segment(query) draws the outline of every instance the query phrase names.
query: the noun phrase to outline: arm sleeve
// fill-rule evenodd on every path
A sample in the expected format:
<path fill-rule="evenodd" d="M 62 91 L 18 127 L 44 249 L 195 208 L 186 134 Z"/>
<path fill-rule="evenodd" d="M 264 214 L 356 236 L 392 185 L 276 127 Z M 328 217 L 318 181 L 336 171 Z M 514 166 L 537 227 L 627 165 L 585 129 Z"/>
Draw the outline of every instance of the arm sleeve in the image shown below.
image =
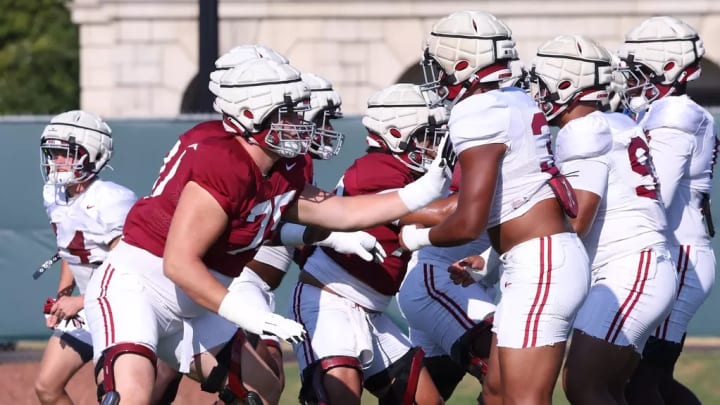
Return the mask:
<path fill-rule="evenodd" d="M 650 142 L 649 143 L 650 151 L 658 180 L 663 203 L 666 208 L 670 207 L 674 198 L 678 183 L 688 169 L 693 145 L 692 136 L 684 132 L 667 128 L 659 128 L 649 131 Z"/>

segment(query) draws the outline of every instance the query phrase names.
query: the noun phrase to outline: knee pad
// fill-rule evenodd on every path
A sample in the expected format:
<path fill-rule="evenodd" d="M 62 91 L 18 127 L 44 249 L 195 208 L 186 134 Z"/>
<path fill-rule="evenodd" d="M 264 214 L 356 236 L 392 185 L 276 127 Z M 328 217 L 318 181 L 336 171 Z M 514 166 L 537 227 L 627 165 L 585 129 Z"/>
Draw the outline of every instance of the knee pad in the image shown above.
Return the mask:
<path fill-rule="evenodd" d="M 486 370 L 485 361 L 489 356 L 492 343 L 492 333 L 493 317 L 491 315 L 475 325 L 459 338 L 452 346 L 450 356 L 455 362 L 469 370 L 480 368 L 482 375 Z"/>
<path fill-rule="evenodd" d="M 642 361 L 659 368 L 666 369 L 672 369 L 675 365 L 682 351 L 684 344 L 685 336 L 684 334 L 681 342 L 677 343 L 665 340 L 652 336 L 649 338 L 643 350 Z"/>
<path fill-rule="evenodd" d="M 215 357 L 217 364 L 210 372 L 207 378 L 201 384 L 201 390 L 212 393 L 218 393 L 220 400 L 227 404 L 235 403 L 235 401 L 240 400 L 249 405 L 261 404 L 262 402 L 259 396 L 254 392 L 248 391 L 245 387 L 242 381 L 242 370 L 241 366 L 242 348 L 246 340 L 246 336 L 243 330 L 238 329 L 232 338 L 218 353 Z M 227 385 L 222 385 L 227 377 Z"/>
<path fill-rule="evenodd" d="M 157 365 L 157 356 L 150 348 L 141 344 L 127 343 L 119 343 L 105 349 L 101 355 L 95 367 L 95 372 L 96 378 L 101 370 L 103 373 L 103 382 L 97 386 L 97 397 L 99 402 L 103 405 L 116 405 L 120 400 L 119 395 L 115 389 L 114 372 L 114 364 L 118 357 L 124 354 L 134 354 L 142 356 L 150 360 L 155 370 Z"/>
<path fill-rule="evenodd" d="M 420 373 L 424 364 L 424 352 L 421 348 L 417 347 L 411 349 L 402 357 L 385 370 L 368 378 L 365 384 L 366 388 L 377 395 L 379 399 L 379 405 L 413 405 L 414 399 L 417 388 Z"/>
<path fill-rule="evenodd" d="M 337 367 L 347 367 L 355 369 L 362 375 L 362 368 L 358 359 L 350 356 L 330 356 L 317 361 L 311 364 L 304 369 L 302 375 L 302 384 L 299 397 L 300 403 L 306 405 L 330 405 L 328 396 L 324 388 L 323 376 L 330 370 Z"/>
<path fill-rule="evenodd" d="M 450 356 L 425 357 L 425 366 L 439 392 L 446 402 L 450 397 L 459 383 L 465 377 L 466 369 L 451 359 Z"/>

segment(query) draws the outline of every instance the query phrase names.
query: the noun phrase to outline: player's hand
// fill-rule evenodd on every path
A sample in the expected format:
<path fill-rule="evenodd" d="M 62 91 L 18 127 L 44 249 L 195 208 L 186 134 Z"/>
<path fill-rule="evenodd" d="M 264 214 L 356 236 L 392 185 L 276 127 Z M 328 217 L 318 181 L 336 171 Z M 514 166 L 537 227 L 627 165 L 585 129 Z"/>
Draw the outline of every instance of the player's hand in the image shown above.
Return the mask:
<path fill-rule="evenodd" d="M 303 326 L 299 323 L 266 310 L 256 308 L 248 305 L 243 295 L 231 290 L 225 295 L 220 304 L 217 313 L 224 318 L 232 322 L 239 327 L 249 332 L 259 335 L 267 334 L 274 335 L 291 343 L 300 343 L 305 339 L 306 333 Z"/>
<path fill-rule="evenodd" d="M 425 174 L 415 181 L 398 190 L 398 195 L 410 212 L 421 208 L 433 201 L 447 194 L 448 189 L 452 178 L 452 172 L 445 159 L 443 154 L 439 153 L 435 158 Z M 443 150 L 449 137 L 445 136 L 439 145 L 437 150 Z"/>
<path fill-rule="evenodd" d="M 289 342 L 295 344 L 302 342 L 305 338 L 306 332 L 304 328 L 301 324 L 294 321 L 271 312 L 268 312 L 264 320 L 263 329 L 263 334 L 276 336 Z"/>
<path fill-rule="evenodd" d="M 368 233 L 363 231 L 355 232 L 333 232 L 325 239 L 316 243 L 316 245 L 329 247 L 340 253 L 347 254 L 354 254 L 368 262 L 373 261 L 377 263 L 382 263 L 385 259 L 387 255 L 383 248 L 376 238 Z"/>
<path fill-rule="evenodd" d="M 403 226 L 399 235 L 399 243 L 402 248 L 407 251 L 415 251 L 423 247 L 431 245 L 429 238 L 429 234 L 430 228 L 420 228 L 414 224 Z"/>
<path fill-rule="evenodd" d="M 485 260 L 482 256 L 476 255 L 467 257 L 455 262 L 448 267 L 449 276 L 454 284 L 466 287 L 484 278 L 487 274 L 487 268 Z"/>
<path fill-rule="evenodd" d="M 83 296 L 62 296 L 55 301 L 50 310 L 50 314 L 56 316 L 60 320 L 68 320 L 74 318 L 80 311 L 83 307 Z"/>

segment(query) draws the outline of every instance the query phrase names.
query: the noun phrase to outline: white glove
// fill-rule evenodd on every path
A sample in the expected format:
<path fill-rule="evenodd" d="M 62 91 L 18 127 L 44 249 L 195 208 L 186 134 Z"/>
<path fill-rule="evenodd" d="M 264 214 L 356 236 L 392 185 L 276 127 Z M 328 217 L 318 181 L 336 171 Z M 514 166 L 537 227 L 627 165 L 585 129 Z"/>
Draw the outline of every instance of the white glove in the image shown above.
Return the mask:
<path fill-rule="evenodd" d="M 398 190 L 398 195 L 410 212 L 415 211 L 423 207 L 446 194 L 452 178 L 452 173 L 445 160 L 444 154 L 438 153 L 426 173 L 421 177 L 415 181 Z M 446 142 L 448 142 L 449 136 L 445 136 L 438 146 L 437 150 L 442 151 Z"/>
<path fill-rule="evenodd" d="M 250 307 L 244 302 L 241 295 L 233 292 L 228 292 L 222 301 L 218 309 L 218 314 L 224 318 L 232 322 L 241 328 L 253 333 L 260 335 L 274 335 L 291 343 L 296 344 L 302 342 L 306 336 L 306 332 L 301 324 L 271 312 Z"/>
<path fill-rule="evenodd" d="M 383 263 L 386 253 L 375 237 L 364 231 L 358 231 L 354 232 L 331 232 L 329 236 L 325 239 L 314 244 L 321 246 L 329 247 L 340 253 L 347 254 L 353 254 L 357 255 L 364 260 L 369 262 L 373 261 L 377 263 Z"/>
<path fill-rule="evenodd" d="M 423 247 L 432 245 L 429 239 L 429 233 L 431 228 L 419 228 L 415 224 L 411 225 L 407 225 L 402 228 L 399 236 L 401 245 L 407 250 L 411 251 L 415 251 Z"/>

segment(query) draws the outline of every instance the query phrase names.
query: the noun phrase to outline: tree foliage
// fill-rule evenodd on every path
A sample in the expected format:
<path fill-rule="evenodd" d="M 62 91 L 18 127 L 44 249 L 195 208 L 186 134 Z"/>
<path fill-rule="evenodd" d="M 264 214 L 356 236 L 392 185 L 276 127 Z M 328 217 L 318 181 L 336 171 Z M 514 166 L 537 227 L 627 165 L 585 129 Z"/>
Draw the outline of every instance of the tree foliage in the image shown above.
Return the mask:
<path fill-rule="evenodd" d="M 53 114 L 79 107 L 79 50 L 78 29 L 71 21 L 68 1 L 60 0 L 0 0 L 0 72 L 0 114 Z"/>

